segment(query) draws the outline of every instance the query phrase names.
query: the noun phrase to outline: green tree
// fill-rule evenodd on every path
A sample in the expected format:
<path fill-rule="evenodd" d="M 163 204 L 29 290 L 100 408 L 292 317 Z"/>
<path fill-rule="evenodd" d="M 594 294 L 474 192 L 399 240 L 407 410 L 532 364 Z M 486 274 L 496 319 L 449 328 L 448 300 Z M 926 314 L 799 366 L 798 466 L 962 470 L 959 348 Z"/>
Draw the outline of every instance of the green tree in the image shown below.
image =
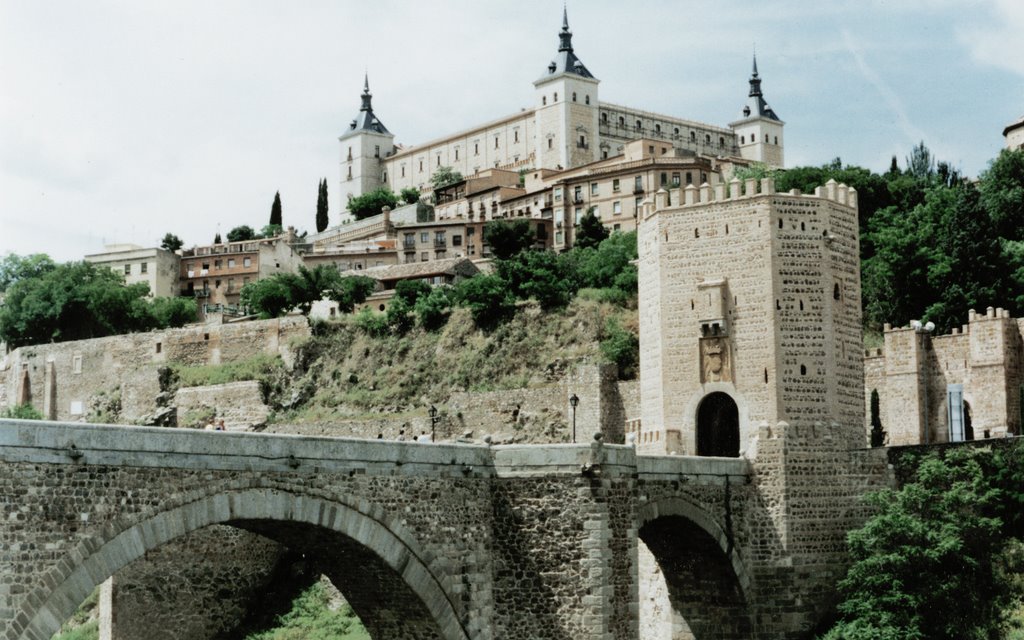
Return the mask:
<path fill-rule="evenodd" d="M 574 246 L 582 248 L 591 248 L 596 247 L 604 240 L 609 237 L 609 232 L 600 220 L 595 214 L 595 207 L 590 207 L 580 219 L 576 227 L 576 232 Z"/>
<path fill-rule="evenodd" d="M 637 274 L 636 267 L 632 262 L 638 258 L 636 231 L 626 233 L 616 232 L 612 234 L 595 248 L 575 248 L 567 257 L 574 263 L 573 270 L 578 280 L 578 286 L 582 288 L 617 288 L 629 295 L 635 295 L 637 291 Z"/>
<path fill-rule="evenodd" d="M 415 319 L 412 305 L 405 299 L 395 295 L 388 304 L 385 314 L 386 321 L 389 331 L 394 335 L 402 335 L 409 331 L 414 325 Z"/>
<path fill-rule="evenodd" d="M 395 297 L 403 299 L 408 305 L 413 306 L 419 298 L 429 295 L 432 286 L 423 280 L 418 279 L 416 280 L 404 280 L 397 283 L 395 287 Z"/>
<path fill-rule="evenodd" d="M 361 220 L 365 218 L 380 215 L 385 206 L 393 209 L 397 206 L 398 198 L 388 187 L 381 187 L 380 188 L 349 200 L 348 209 L 356 220 Z"/>
<path fill-rule="evenodd" d="M 418 188 L 403 188 L 400 192 L 401 200 L 407 204 L 415 204 L 419 201 L 421 194 Z"/>
<path fill-rule="evenodd" d="M 1024 241 L 1024 150 L 1003 150 L 990 164 L 986 171 L 981 174 L 979 184 L 982 205 L 995 225 L 995 233 L 1001 237 L 1011 241 Z"/>
<path fill-rule="evenodd" d="M 450 315 L 453 304 L 453 291 L 451 287 L 445 286 L 439 286 L 431 289 L 428 295 L 418 297 L 414 307 L 419 325 L 427 331 L 434 331 L 445 325 Z"/>
<path fill-rule="evenodd" d="M 222 244 L 222 238 L 220 232 L 218 231 L 215 235 L 215 237 L 213 243 L 216 244 Z"/>
<path fill-rule="evenodd" d="M 171 252 L 181 249 L 183 245 L 183 241 L 176 235 L 168 232 L 163 238 L 160 247 Z"/>
<path fill-rule="evenodd" d="M 455 288 L 454 297 L 458 305 L 468 308 L 475 323 L 479 327 L 486 330 L 491 330 L 515 314 L 515 299 L 504 279 L 494 274 L 478 275 L 460 282 Z"/>
<path fill-rule="evenodd" d="M 459 182 L 463 180 L 463 175 L 449 166 L 443 166 L 437 168 L 431 178 L 431 184 L 434 189 L 439 189 L 452 184 Z"/>
<path fill-rule="evenodd" d="M 282 207 L 280 193 L 276 191 L 272 206 L 268 225 L 276 225 L 279 227 L 283 226 L 282 217 Z"/>
<path fill-rule="evenodd" d="M 824 637 L 828 640 L 946 640 L 985 640 L 998 636 L 1003 611 L 1012 597 L 1006 577 L 998 570 L 999 553 L 1003 543 L 1000 519 L 992 516 L 1001 495 L 985 476 L 979 458 L 990 454 L 963 449 L 950 451 L 944 460 L 932 455 L 921 461 L 912 480 L 898 490 L 888 489 L 869 495 L 868 502 L 878 511 L 863 527 L 848 534 L 848 544 L 853 564 L 838 585 L 845 600 L 838 607 L 842 620 Z"/>
<path fill-rule="evenodd" d="M 227 238 L 228 242 L 238 242 L 256 239 L 256 233 L 249 225 L 242 225 L 234 228 L 227 232 Z"/>
<path fill-rule="evenodd" d="M 58 265 L 39 276 L 20 279 L 7 289 L 4 306 L 0 306 L 0 339 L 7 341 L 11 347 L 34 344 L 101 337 L 110 335 L 161 328 L 171 318 L 178 318 L 179 314 L 170 314 L 158 319 L 154 310 L 161 312 L 173 303 L 150 301 L 148 285 L 144 283 L 125 285 L 122 276 L 106 268 L 83 262 Z"/>
<path fill-rule="evenodd" d="M 870 396 L 870 422 L 871 426 L 870 435 L 870 443 L 872 447 L 879 447 L 885 445 L 886 433 L 881 422 L 880 399 L 877 389 L 872 389 Z"/>
<path fill-rule="evenodd" d="M 353 311 L 356 304 L 362 304 L 375 289 L 378 281 L 365 276 L 351 276 L 341 278 L 331 295 L 332 299 L 338 303 L 340 312 L 349 313 Z"/>
<path fill-rule="evenodd" d="M 240 300 L 243 306 L 255 312 L 262 318 L 272 318 L 284 315 L 299 304 L 296 295 L 302 286 L 297 275 L 284 273 L 279 273 L 266 278 L 244 285 L 240 293 Z"/>
<path fill-rule="evenodd" d="M 264 226 L 256 236 L 258 238 L 274 238 L 281 235 L 283 232 L 283 228 L 279 225 L 269 224 Z"/>
<path fill-rule="evenodd" d="M 196 302 L 194 298 L 178 297 L 157 297 L 150 302 L 150 311 L 157 327 L 163 328 L 172 327 L 180 327 L 196 321 L 198 311 Z"/>
<path fill-rule="evenodd" d="M 635 378 L 639 364 L 639 340 L 637 335 L 625 329 L 613 318 L 608 318 L 605 329 L 605 336 L 600 345 L 601 352 L 605 359 L 617 365 L 618 377 L 623 380 Z"/>
<path fill-rule="evenodd" d="M 563 308 L 568 304 L 575 291 L 573 287 L 573 280 L 567 268 L 567 263 L 552 252 L 544 251 L 524 251 L 506 260 L 499 260 L 496 265 L 498 274 L 507 285 L 509 291 L 519 299 L 535 299 L 543 309 L 548 310 Z"/>
<path fill-rule="evenodd" d="M 936 160 L 922 140 L 919 144 L 914 146 L 910 156 L 906 158 L 906 170 L 908 174 L 918 179 L 924 180 L 932 177 L 935 173 L 935 168 Z"/>
<path fill-rule="evenodd" d="M 492 254 L 495 258 L 505 260 L 530 248 L 535 241 L 534 234 L 529 220 L 520 218 L 510 221 L 501 219 L 488 222 L 484 227 L 483 240 L 490 248 Z"/>
<path fill-rule="evenodd" d="M 328 199 L 327 182 L 325 177 L 319 185 L 316 215 L 316 228 L 318 233 L 323 232 L 329 225 Z"/>
<path fill-rule="evenodd" d="M 0 292 L 5 291 L 16 282 L 28 278 L 38 278 L 53 270 L 57 266 L 47 254 L 33 254 L 22 256 L 13 253 L 9 253 L 0 260 Z"/>

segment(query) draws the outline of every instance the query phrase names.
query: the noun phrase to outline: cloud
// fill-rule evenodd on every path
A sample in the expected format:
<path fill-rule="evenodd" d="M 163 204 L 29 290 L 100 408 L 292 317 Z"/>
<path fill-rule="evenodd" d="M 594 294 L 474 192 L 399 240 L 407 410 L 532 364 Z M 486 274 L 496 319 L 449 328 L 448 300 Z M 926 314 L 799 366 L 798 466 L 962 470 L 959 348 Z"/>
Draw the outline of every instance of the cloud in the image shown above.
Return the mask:
<path fill-rule="evenodd" d="M 978 12 L 974 14 L 985 16 L 985 20 L 957 28 L 956 33 L 959 43 L 965 47 L 974 61 L 1008 71 L 1020 76 L 1024 75 L 1024 4 L 1018 0 L 995 0 L 991 4 L 991 12 Z"/>

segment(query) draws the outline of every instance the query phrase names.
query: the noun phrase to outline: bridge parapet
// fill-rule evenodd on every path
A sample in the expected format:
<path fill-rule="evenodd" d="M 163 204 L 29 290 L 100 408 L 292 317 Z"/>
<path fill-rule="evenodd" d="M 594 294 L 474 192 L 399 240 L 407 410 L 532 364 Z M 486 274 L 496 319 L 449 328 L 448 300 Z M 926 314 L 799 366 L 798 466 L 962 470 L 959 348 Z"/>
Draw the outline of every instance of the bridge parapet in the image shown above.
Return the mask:
<path fill-rule="evenodd" d="M 678 480 L 682 478 L 702 484 L 723 485 L 728 481 L 736 485 L 737 480 L 745 482 L 754 475 L 750 461 L 745 458 L 701 457 L 695 456 L 644 456 L 637 456 L 636 467 L 640 478 L 647 480 Z"/>

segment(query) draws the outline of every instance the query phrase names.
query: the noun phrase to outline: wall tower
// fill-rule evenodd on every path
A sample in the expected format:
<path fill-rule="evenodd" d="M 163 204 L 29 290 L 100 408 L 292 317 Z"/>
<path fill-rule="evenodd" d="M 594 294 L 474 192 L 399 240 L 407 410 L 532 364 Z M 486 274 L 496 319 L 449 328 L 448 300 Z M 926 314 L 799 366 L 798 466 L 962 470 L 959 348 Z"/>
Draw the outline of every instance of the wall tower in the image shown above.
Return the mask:
<path fill-rule="evenodd" d="M 348 200 L 374 190 L 387 183 L 383 161 L 394 152 L 394 136 L 375 115 L 372 108 L 372 99 L 367 76 L 364 80 L 364 90 L 361 96 L 361 106 L 356 118 L 352 120 L 347 131 L 339 137 L 341 156 L 340 163 L 341 175 L 340 180 L 343 208 L 347 205 Z"/>
<path fill-rule="evenodd" d="M 639 446 L 652 453 L 734 456 L 752 453 L 760 425 L 785 422 L 799 429 L 824 429 L 836 443 L 863 447 L 863 383 L 857 207 L 856 191 L 831 181 L 812 195 L 775 193 L 772 179 L 741 182 L 735 179 L 729 184 L 660 191 L 643 208 L 639 229 L 640 334 L 642 423 Z"/>
<path fill-rule="evenodd" d="M 572 34 L 569 27 L 565 8 L 562 28 L 559 34 L 559 47 L 557 55 L 548 67 L 546 74 L 534 82 L 536 93 L 535 130 L 535 160 L 537 168 L 569 168 L 595 161 L 599 158 L 598 121 L 599 111 L 598 90 L 599 82 L 575 55 L 572 44 Z"/>
<path fill-rule="evenodd" d="M 747 103 L 742 110 L 743 118 L 729 124 L 736 134 L 741 156 L 746 159 L 764 163 L 772 167 L 784 167 L 784 143 L 783 130 L 784 124 L 764 100 L 755 54 L 753 61 L 752 74 L 749 82 L 750 86 Z"/>

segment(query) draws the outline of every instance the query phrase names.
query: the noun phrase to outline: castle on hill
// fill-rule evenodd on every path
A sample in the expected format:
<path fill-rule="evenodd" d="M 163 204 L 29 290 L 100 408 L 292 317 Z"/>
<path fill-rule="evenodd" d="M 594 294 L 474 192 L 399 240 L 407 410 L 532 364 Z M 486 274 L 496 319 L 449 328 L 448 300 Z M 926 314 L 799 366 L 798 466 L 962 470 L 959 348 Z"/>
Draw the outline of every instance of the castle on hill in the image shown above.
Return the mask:
<path fill-rule="evenodd" d="M 659 160 L 679 165 L 654 175 L 662 184 L 633 185 L 634 196 L 672 184 L 671 176 L 679 185 L 708 182 L 714 184 L 722 178 L 722 167 L 759 162 L 776 168 L 784 165 L 784 123 L 765 100 L 755 56 L 746 103 L 738 118 L 724 127 L 600 101 L 600 81 L 575 53 L 567 16 L 564 11 L 556 55 L 534 83 L 535 99 L 533 106 L 496 120 L 471 127 L 416 146 L 404 147 L 395 144 L 395 137 L 374 111 L 368 80 L 364 84 L 360 110 L 340 138 L 340 191 L 347 200 L 385 186 L 396 192 L 404 188 L 416 188 L 423 192 L 431 191 L 431 177 L 441 167 L 449 167 L 466 177 L 506 175 L 500 186 L 524 188 L 523 196 L 552 186 L 569 174 L 593 167 L 605 173 L 641 155 L 657 155 Z M 553 206 L 552 218 L 571 227 L 576 204 L 589 204 L 589 193 L 583 193 L 582 203 L 559 197 L 563 206 Z M 618 207 L 625 220 L 636 216 L 638 204 L 620 199 Z M 494 212 L 504 216 L 526 215 L 521 208 L 496 207 Z M 690 171 L 690 182 L 682 183 L 685 170 L 674 170 L 688 163 L 708 167 Z M 607 224 L 615 206 L 611 200 L 599 215 Z M 530 185 L 521 176 L 531 174 L 536 180 Z M 541 217 L 539 210 L 530 212 L 531 217 Z"/>

